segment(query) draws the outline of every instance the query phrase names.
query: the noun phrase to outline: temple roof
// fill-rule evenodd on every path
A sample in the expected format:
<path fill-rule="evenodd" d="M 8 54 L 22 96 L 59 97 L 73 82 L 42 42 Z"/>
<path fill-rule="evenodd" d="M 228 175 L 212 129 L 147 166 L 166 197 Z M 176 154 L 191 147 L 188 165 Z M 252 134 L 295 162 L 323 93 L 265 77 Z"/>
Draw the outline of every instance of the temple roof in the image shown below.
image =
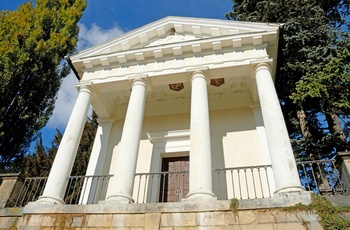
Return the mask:
<path fill-rule="evenodd" d="M 154 59 L 161 58 L 172 55 L 180 55 L 188 53 L 198 53 L 209 50 L 219 50 L 223 48 L 237 48 L 248 45 L 253 46 L 272 41 L 275 42 L 275 36 L 281 24 L 243 22 L 237 21 L 197 18 L 175 17 L 166 17 L 105 42 L 75 54 L 70 57 L 72 63 L 80 78 L 85 70 L 97 66 L 107 66 L 113 64 L 123 64 L 134 61 L 143 61 L 147 59 Z"/>

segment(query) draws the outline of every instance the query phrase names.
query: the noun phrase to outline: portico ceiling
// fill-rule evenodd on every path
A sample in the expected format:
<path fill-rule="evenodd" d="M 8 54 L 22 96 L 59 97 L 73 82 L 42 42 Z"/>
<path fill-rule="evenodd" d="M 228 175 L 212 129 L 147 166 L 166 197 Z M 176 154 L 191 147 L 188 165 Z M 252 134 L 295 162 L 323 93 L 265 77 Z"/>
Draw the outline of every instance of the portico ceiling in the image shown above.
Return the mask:
<path fill-rule="evenodd" d="M 254 81 L 251 76 L 251 64 L 223 68 L 213 69 L 203 69 L 203 71 L 208 77 L 208 95 L 210 108 L 217 109 L 229 108 L 246 106 L 250 103 L 257 103 Z M 166 75 L 154 76 L 143 76 L 148 82 L 148 89 L 146 99 L 146 107 L 145 116 L 162 115 L 170 114 L 177 112 L 188 113 L 190 109 L 191 87 L 190 79 L 191 71 L 187 72 L 170 73 Z M 92 86 L 95 92 L 99 92 L 93 98 L 92 105 L 98 114 L 103 117 L 115 117 L 120 119 L 125 116 L 126 110 L 129 100 L 131 88 L 131 83 L 133 78 L 122 81 L 98 82 Z M 172 85 L 181 85 L 179 90 L 171 89 Z M 231 98 L 230 105 L 225 104 L 227 96 Z M 218 84 L 214 81 L 223 82 Z"/>

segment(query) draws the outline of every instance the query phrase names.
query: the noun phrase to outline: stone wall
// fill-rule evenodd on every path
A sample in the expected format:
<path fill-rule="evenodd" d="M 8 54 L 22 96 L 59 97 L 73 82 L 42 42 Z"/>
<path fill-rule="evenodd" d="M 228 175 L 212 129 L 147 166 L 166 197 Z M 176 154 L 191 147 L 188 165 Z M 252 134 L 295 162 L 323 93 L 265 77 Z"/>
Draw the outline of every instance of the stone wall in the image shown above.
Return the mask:
<path fill-rule="evenodd" d="M 0 208 L 9 207 L 13 207 L 15 204 L 19 194 L 23 185 L 23 179 L 18 172 L 13 174 L 0 174 L 1 181 L 0 190 Z"/>
<path fill-rule="evenodd" d="M 31 229 L 77 229 L 81 230 L 94 229 L 112 229 L 135 230 L 147 229 L 152 230 L 197 230 L 245 229 L 290 229 L 294 230 L 301 229 L 322 229 L 317 215 L 312 213 L 304 212 L 286 212 L 277 208 L 283 206 L 289 206 L 298 203 L 308 204 L 311 200 L 310 194 L 297 194 L 283 195 L 268 199 L 240 200 L 237 209 L 233 208 L 231 201 L 217 201 L 215 200 L 203 202 L 203 200 L 187 201 L 172 203 L 125 204 L 114 202 L 103 202 L 93 205 L 63 205 L 44 203 L 30 203 L 22 209 L 14 210 L 11 212 L 3 213 L 0 218 L 0 229 L 18 229 L 22 230 Z"/>
<path fill-rule="evenodd" d="M 91 205 L 62 205 L 46 203 L 30 203 L 23 208 L 0 208 L 0 229 L 39 230 L 65 229 L 88 230 L 106 229 L 129 230 L 224 230 L 232 229 L 247 230 L 253 229 L 260 230 L 280 229 L 287 230 L 314 230 L 323 229 L 320 223 L 320 218 L 315 212 L 282 208 L 293 206 L 297 204 L 311 204 L 311 193 L 291 193 L 287 194 L 278 194 L 272 198 L 247 200 L 219 201 L 214 200 L 204 202 L 203 200 L 185 201 L 173 203 L 124 204 L 115 202 L 107 201 Z M 345 197 L 339 197 L 333 202 L 337 205 L 349 205 L 350 198 Z M 350 220 L 350 212 L 341 215 Z"/>
<path fill-rule="evenodd" d="M 23 213 L 23 208 L 0 208 L 0 229 L 8 229 L 13 230 L 18 229 L 18 227 L 22 219 Z"/>
<path fill-rule="evenodd" d="M 298 230 L 299 229 L 323 229 L 319 222 L 318 216 L 314 214 L 306 212 L 301 212 L 291 213 L 275 210 L 269 210 L 264 209 L 260 210 L 244 210 L 234 213 L 231 211 L 190 212 L 176 213 L 162 213 L 158 212 L 150 213 L 128 213 L 106 214 L 52 214 L 26 215 L 11 224 L 9 220 L 5 221 L 1 217 L 0 228 L 7 229 L 17 227 L 17 229 L 76 229 L 85 230 L 92 229 L 112 229 L 135 230 L 147 229 L 152 230 L 209 230 L 213 229 L 217 230 L 236 229 L 255 229 L 259 230 L 272 229 Z"/>

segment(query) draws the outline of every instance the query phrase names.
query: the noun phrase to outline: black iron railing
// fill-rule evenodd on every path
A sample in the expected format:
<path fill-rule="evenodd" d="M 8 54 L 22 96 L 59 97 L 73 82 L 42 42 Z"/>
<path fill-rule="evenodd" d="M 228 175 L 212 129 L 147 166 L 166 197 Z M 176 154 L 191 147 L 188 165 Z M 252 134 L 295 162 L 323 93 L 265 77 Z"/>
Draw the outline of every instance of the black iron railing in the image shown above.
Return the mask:
<path fill-rule="evenodd" d="M 134 189 L 135 199 L 135 203 L 145 203 L 168 202 L 174 202 L 179 201 L 187 195 L 189 188 L 189 171 L 180 171 L 178 172 L 171 172 L 149 173 L 135 173 L 135 185 Z"/>
<path fill-rule="evenodd" d="M 12 205 L 10 206 L 21 207 L 27 204 L 28 202 L 35 201 L 41 196 L 45 187 L 47 179 L 47 177 L 33 177 L 29 178 L 25 178 L 22 188 L 20 190 L 14 205 L 10 204 Z"/>
<path fill-rule="evenodd" d="M 112 176 L 108 175 L 103 175 L 101 176 L 69 176 L 67 183 L 67 188 L 65 193 L 64 200 L 65 204 L 92 204 L 97 202 L 102 199 L 102 194 L 105 194 L 109 181 Z M 27 203 L 38 200 L 38 199 L 42 194 L 48 177 L 33 177 L 31 178 L 25 178 L 23 185 L 13 206 L 22 207 L 26 205 Z"/>
<path fill-rule="evenodd" d="M 273 173 L 271 165 L 260 165 L 262 166 L 238 167 L 232 168 L 216 169 L 212 171 L 213 185 L 213 192 L 217 195 L 218 199 L 225 200 L 233 198 L 242 199 L 268 198 L 272 196 L 274 189 Z M 189 174 L 186 170 L 181 172 L 140 173 L 135 174 L 134 192 L 133 196 L 136 203 L 175 202 L 185 198 L 189 190 Z M 345 193 L 346 189 L 335 166 L 335 160 L 320 160 L 316 161 L 311 161 L 297 162 L 297 167 L 302 185 L 309 191 L 323 195 L 340 195 Z M 67 185 L 67 189 L 64 198 L 65 204 L 94 204 L 101 200 L 105 199 L 110 179 L 113 175 L 104 175 L 100 176 L 72 176 L 68 178 Z M 47 179 L 43 177 L 37 177 L 33 178 L 26 178 L 15 202 L 14 206 L 21 207 L 32 201 L 35 201 L 42 195 Z"/>
<path fill-rule="evenodd" d="M 250 199 L 271 197 L 271 188 L 270 184 L 272 181 L 272 170 L 271 165 L 264 165 L 260 166 L 238 167 L 212 170 L 213 188 L 214 192 L 219 199 L 225 200 L 233 198 L 242 199 Z M 167 202 L 181 201 L 181 199 L 186 198 L 186 196 L 189 191 L 189 179 L 188 181 L 189 171 L 183 171 L 181 172 L 171 172 L 149 173 L 139 173 L 135 174 L 135 184 L 134 191 L 135 203 L 144 203 Z"/>
<path fill-rule="evenodd" d="M 335 165 L 336 160 L 332 159 L 328 160 L 318 160 L 310 161 L 296 162 L 301 182 L 307 191 L 312 191 L 317 194 L 326 195 L 341 195 L 345 193 L 346 189 L 342 180 L 341 179 L 340 174 L 338 170 Z"/>
<path fill-rule="evenodd" d="M 272 187 L 273 179 L 273 173 L 271 165 L 259 165 L 261 166 L 238 167 L 231 168 L 217 169 L 213 170 L 213 182 L 218 184 L 218 194 L 223 194 L 227 193 L 226 197 L 218 195 L 218 198 L 223 199 L 229 199 L 233 198 L 242 199 L 246 199 L 267 198 L 272 196 L 273 191 L 271 191 Z"/>

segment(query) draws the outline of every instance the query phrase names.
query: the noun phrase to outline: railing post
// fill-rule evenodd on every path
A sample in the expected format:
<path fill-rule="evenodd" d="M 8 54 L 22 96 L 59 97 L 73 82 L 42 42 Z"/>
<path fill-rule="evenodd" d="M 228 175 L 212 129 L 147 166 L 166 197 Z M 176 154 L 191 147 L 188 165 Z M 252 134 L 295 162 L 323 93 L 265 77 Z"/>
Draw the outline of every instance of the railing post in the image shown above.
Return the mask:
<path fill-rule="evenodd" d="M 318 187 L 319 192 L 321 195 L 325 195 L 332 192 L 331 188 L 326 176 L 327 172 L 325 172 L 324 165 L 321 163 L 317 163 L 316 168 L 317 168 L 316 175 L 316 180 Z"/>
<path fill-rule="evenodd" d="M 345 189 L 345 193 L 346 195 L 350 195 L 350 152 L 344 151 L 346 152 L 338 152 L 337 155 L 336 161 L 336 165 L 338 169 L 340 174 L 340 178 L 341 178 L 344 184 Z"/>

